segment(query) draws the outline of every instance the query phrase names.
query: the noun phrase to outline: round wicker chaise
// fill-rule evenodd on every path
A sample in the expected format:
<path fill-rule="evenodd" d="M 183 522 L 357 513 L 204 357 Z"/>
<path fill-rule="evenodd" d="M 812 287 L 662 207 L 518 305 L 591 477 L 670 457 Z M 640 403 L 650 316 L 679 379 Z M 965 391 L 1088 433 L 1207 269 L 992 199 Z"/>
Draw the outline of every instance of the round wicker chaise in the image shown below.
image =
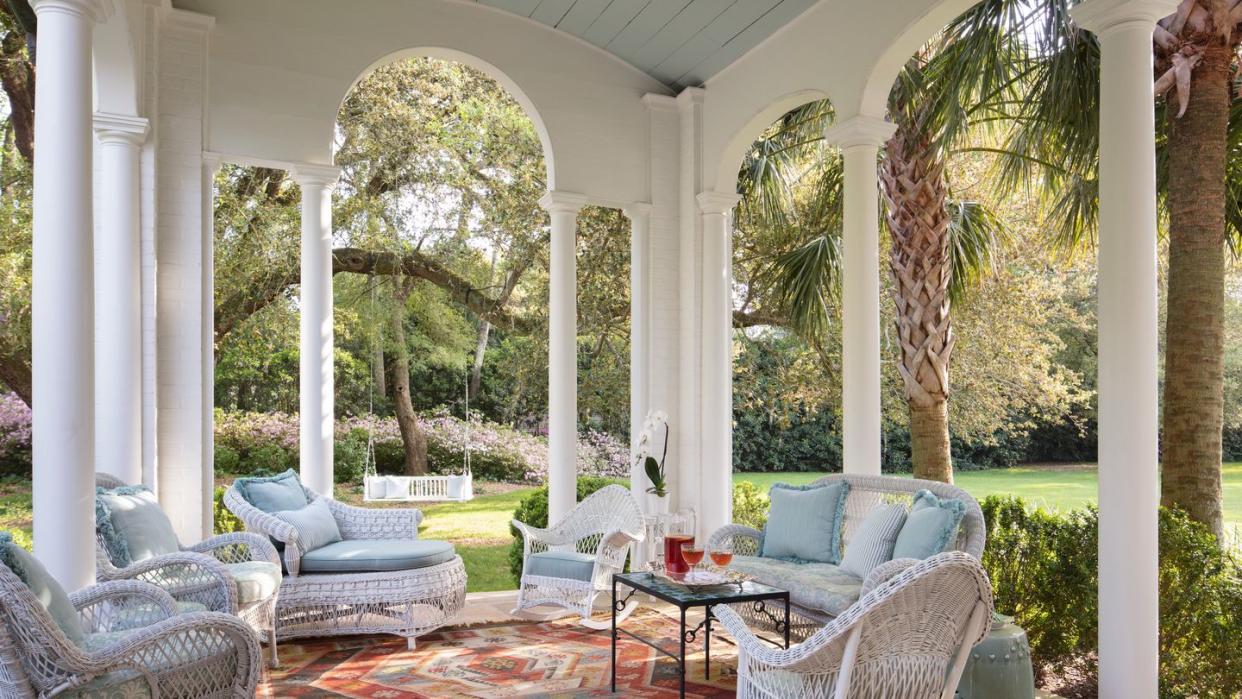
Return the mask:
<path fill-rule="evenodd" d="M 454 552 L 444 561 L 418 567 L 352 572 L 304 572 L 305 552 L 293 525 L 252 505 L 233 484 L 224 494 L 224 505 L 241 520 L 248 531 L 263 534 L 284 545 L 283 556 L 286 572 L 280 589 L 276 611 L 276 630 L 279 639 L 358 634 L 390 634 L 406 638 L 411 649 L 417 637 L 435 630 L 454 618 L 465 603 L 466 575 L 462 559 Z M 416 543 L 422 514 L 418 509 L 374 509 L 354 507 L 329 499 L 325 500 L 336 521 L 343 541 L 364 545 L 368 542 Z M 323 497 L 303 486 L 308 503 Z"/>

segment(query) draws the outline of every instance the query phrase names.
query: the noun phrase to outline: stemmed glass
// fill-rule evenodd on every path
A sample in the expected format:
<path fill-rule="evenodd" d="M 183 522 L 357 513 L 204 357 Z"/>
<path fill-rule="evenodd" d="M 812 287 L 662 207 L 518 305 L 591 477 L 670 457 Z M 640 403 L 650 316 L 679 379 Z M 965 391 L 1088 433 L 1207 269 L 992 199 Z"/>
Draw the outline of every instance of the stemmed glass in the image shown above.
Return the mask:
<path fill-rule="evenodd" d="M 689 566 L 690 572 L 693 572 L 698 565 L 702 562 L 705 551 L 701 545 L 697 545 L 692 542 L 683 543 L 681 549 L 682 557 L 685 562 Z"/>
<path fill-rule="evenodd" d="M 724 544 L 713 548 L 709 553 L 710 558 L 713 564 L 722 572 L 724 572 L 734 556 L 730 545 Z"/>

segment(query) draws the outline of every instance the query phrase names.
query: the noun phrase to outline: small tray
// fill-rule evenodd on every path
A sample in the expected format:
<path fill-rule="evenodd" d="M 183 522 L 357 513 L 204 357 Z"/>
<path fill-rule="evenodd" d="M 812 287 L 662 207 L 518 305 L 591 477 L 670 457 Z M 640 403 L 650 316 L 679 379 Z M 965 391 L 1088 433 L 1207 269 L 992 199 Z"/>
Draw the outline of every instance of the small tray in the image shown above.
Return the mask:
<path fill-rule="evenodd" d="M 669 582 L 692 589 L 719 587 L 738 584 L 738 580 L 733 576 L 714 571 L 706 570 L 692 571 L 684 574 L 672 573 L 662 570 L 652 571 L 659 577 Z"/>

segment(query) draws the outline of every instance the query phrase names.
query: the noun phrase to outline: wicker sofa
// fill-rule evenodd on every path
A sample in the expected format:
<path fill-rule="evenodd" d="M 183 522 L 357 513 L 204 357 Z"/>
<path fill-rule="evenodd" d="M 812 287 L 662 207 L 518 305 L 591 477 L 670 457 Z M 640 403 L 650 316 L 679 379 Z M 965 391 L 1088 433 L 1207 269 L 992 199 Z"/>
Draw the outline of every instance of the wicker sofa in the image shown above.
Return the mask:
<path fill-rule="evenodd" d="M 411 650 L 417 637 L 429 633 L 453 619 L 464 605 L 467 578 L 462 558 L 449 549 L 443 560 L 401 563 L 373 566 L 385 549 L 409 549 L 418 542 L 418 529 L 423 514 L 417 509 L 375 509 L 350 506 L 331 499 L 325 501 L 338 525 L 342 542 L 307 551 L 294 525 L 252 505 L 234 483 L 224 494 L 223 504 L 242 521 L 248 531 L 262 534 L 282 544 L 286 573 L 281 584 L 276 611 L 276 630 L 278 639 L 357 634 L 390 634 L 405 637 Z M 308 503 L 323 499 L 319 494 L 301 486 Z M 329 556 L 331 547 L 340 555 Z"/>
<path fill-rule="evenodd" d="M 836 565 L 825 563 L 808 563 L 761 557 L 759 553 L 764 532 L 748 526 L 733 524 L 720 528 L 709 537 L 708 549 L 730 548 L 735 554 L 730 568 L 749 577 L 790 591 L 794 638 L 803 638 L 843 613 L 859 600 L 864 581 L 843 571 Z M 895 477 L 834 474 L 817 480 L 812 485 L 826 485 L 841 481 L 849 483 L 842 525 L 842 550 L 848 549 L 852 537 L 862 522 L 876 505 L 887 503 L 903 503 L 909 505 L 918 491 L 928 490 L 940 498 L 960 500 L 965 506 L 961 524 L 949 550 L 962 551 L 977 560 L 981 557 L 985 542 L 985 524 L 978 502 L 965 491 L 953 485 L 925 480 Z M 771 625 L 773 618 L 762 609 L 740 607 L 736 610 L 753 622 L 762 625 Z"/>

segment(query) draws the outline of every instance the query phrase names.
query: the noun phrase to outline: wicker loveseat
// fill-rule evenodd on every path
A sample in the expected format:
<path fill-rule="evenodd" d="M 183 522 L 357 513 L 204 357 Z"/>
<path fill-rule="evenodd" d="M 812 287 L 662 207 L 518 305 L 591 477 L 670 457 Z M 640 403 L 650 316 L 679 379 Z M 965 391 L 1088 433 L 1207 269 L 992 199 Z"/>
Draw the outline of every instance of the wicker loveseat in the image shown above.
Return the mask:
<path fill-rule="evenodd" d="M 280 581 L 280 558 L 273 544 L 265 537 L 253 533 L 239 532 L 215 536 L 176 552 L 136 562 L 113 561 L 97 515 L 96 575 L 99 581 L 135 580 L 154 584 L 169 593 L 178 603 L 180 611 L 215 611 L 235 615 L 251 626 L 255 633 L 268 642 L 270 666 L 277 667 L 278 659 L 275 626 L 276 599 Z M 96 473 L 96 487 L 107 490 L 127 488 L 125 483 L 108 474 Z"/>
<path fill-rule="evenodd" d="M 444 542 L 420 542 L 417 531 L 423 515 L 418 509 L 377 509 L 354 507 L 326 498 L 300 485 L 308 503 L 324 500 L 338 526 L 342 541 L 310 550 L 302 543 L 298 530 L 288 522 L 251 504 L 235 483 L 224 493 L 224 505 L 243 522 L 247 530 L 267 536 L 282 545 L 286 571 L 279 593 L 276 615 L 277 638 L 285 638 L 384 633 L 405 637 L 412 649 L 417 637 L 433 631 L 454 618 L 464 604 L 467 577 L 462 559 Z"/>
<path fill-rule="evenodd" d="M 829 563 L 811 563 L 760 557 L 760 549 L 764 532 L 746 525 L 732 524 L 721 528 L 709 536 L 708 549 L 730 548 L 735 554 L 729 568 L 752 578 L 790 591 L 795 637 L 802 638 L 843 613 L 858 601 L 864 581 Z M 949 484 L 912 478 L 834 474 L 817 480 L 811 486 L 827 485 L 842 481 L 848 482 L 841 533 L 842 551 L 848 550 L 852 538 L 867 515 L 878 505 L 888 503 L 910 504 L 918 491 L 926 490 L 943 499 L 954 499 L 963 502 L 964 512 L 956 537 L 950 543 L 949 550 L 962 551 L 977 560 L 981 557 L 985 542 L 985 526 L 979 503 L 964 490 Z M 738 610 L 757 624 L 770 625 L 772 618 L 762 611 L 739 606 Z"/>

